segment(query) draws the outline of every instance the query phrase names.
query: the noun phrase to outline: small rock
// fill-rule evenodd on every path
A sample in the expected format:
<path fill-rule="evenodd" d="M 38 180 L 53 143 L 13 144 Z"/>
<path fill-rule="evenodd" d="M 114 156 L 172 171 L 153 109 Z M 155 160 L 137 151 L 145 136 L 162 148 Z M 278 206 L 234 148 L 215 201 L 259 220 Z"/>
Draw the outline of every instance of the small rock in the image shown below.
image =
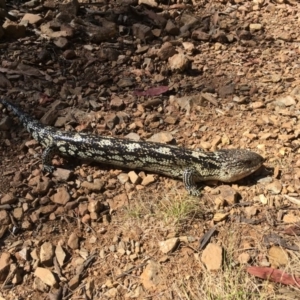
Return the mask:
<path fill-rule="evenodd" d="M 161 60 L 165 61 L 170 57 L 176 54 L 176 50 L 174 46 L 169 42 L 165 42 L 161 47 L 157 54 L 157 55 Z"/>
<path fill-rule="evenodd" d="M 262 24 L 257 23 L 253 23 L 249 25 L 250 32 L 252 33 L 256 31 L 258 31 L 262 29 Z"/>
<path fill-rule="evenodd" d="M 71 198 L 69 193 L 67 189 L 64 187 L 60 187 L 57 189 L 57 193 L 52 196 L 51 199 L 53 202 L 61 205 L 65 205 Z"/>
<path fill-rule="evenodd" d="M 158 5 L 158 3 L 154 0 L 139 0 L 138 3 L 139 5 L 143 4 L 147 5 L 151 7 L 157 7 Z"/>
<path fill-rule="evenodd" d="M 203 41 L 209 41 L 210 37 L 211 37 L 210 34 L 208 34 L 200 30 L 197 30 L 193 31 L 191 36 L 192 38 L 193 39 Z"/>
<path fill-rule="evenodd" d="M 270 183 L 266 186 L 266 189 L 273 194 L 276 195 L 280 193 L 282 189 L 282 185 L 279 180 L 278 182 L 277 180 Z"/>
<path fill-rule="evenodd" d="M 23 217 L 23 208 L 21 207 L 16 207 L 15 209 L 14 207 L 13 214 L 13 215 L 15 219 L 20 221 Z"/>
<path fill-rule="evenodd" d="M 179 241 L 179 239 L 177 238 L 170 238 L 172 239 L 167 239 L 169 240 L 159 242 L 159 247 L 162 252 L 166 254 L 175 250 L 178 245 Z"/>
<path fill-rule="evenodd" d="M 183 42 L 182 45 L 189 55 L 192 55 L 193 54 L 195 49 L 195 45 L 193 43 L 189 42 Z"/>
<path fill-rule="evenodd" d="M 78 0 L 66 0 L 62 2 L 64 3 L 59 4 L 59 11 L 65 13 L 76 16 L 78 12 L 79 8 L 79 5 Z"/>
<path fill-rule="evenodd" d="M 135 171 L 130 171 L 128 174 L 129 180 L 130 178 L 131 183 L 135 184 L 139 184 L 142 180 L 143 179 L 139 177 Z"/>
<path fill-rule="evenodd" d="M 154 175 L 148 175 L 144 178 L 143 179 L 141 183 L 141 185 L 146 186 L 154 182 L 155 182 L 155 178 Z"/>
<path fill-rule="evenodd" d="M 132 140 L 137 141 L 139 141 L 141 139 L 139 135 L 133 132 L 130 133 L 125 136 L 125 137 Z"/>
<path fill-rule="evenodd" d="M 122 88 L 129 87 L 133 86 L 133 83 L 131 79 L 129 78 L 121 78 L 117 83 L 118 86 Z"/>
<path fill-rule="evenodd" d="M 288 223 L 296 223 L 300 222 L 300 217 L 296 215 L 295 214 L 290 212 L 290 213 L 285 214 L 283 217 L 283 222 Z"/>
<path fill-rule="evenodd" d="M 23 25 L 21 25 L 9 20 L 6 20 L 2 26 L 2 27 L 4 30 L 5 36 L 16 39 L 21 38 L 26 36 L 26 27 Z"/>
<path fill-rule="evenodd" d="M 105 116 L 105 122 L 106 126 L 110 129 L 113 129 L 120 121 L 119 117 L 114 113 L 110 113 Z"/>
<path fill-rule="evenodd" d="M 1 199 L 0 203 L 4 205 L 5 204 L 13 204 L 17 202 L 18 200 L 18 198 L 17 197 L 12 194 L 14 193 L 7 193 L 9 194 L 5 194 Z"/>
<path fill-rule="evenodd" d="M 7 225 L 11 224 L 11 221 L 9 216 L 6 210 L 0 210 L 0 224 L 3 225 Z"/>
<path fill-rule="evenodd" d="M 47 266 L 51 266 L 53 265 L 54 249 L 53 245 L 49 242 L 46 242 L 42 244 L 40 251 L 40 259 L 41 263 Z"/>
<path fill-rule="evenodd" d="M 6 278 L 9 272 L 11 261 L 11 257 L 10 253 L 3 252 L 0 257 L 0 281 L 3 282 Z"/>
<path fill-rule="evenodd" d="M 216 213 L 215 215 L 214 213 L 213 221 L 216 222 L 220 222 L 226 219 L 229 214 L 230 213 Z"/>
<path fill-rule="evenodd" d="M 76 289 L 78 286 L 80 282 L 80 276 L 79 274 L 74 276 L 69 280 L 68 285 L 68 286 L 72 291 Z"/>
<path fill-rule="evenodd" d="M 179 54 L 176 54 L 171 57 L 169 57 L 168 62 L 169 67 L 171 71 L 177 71 L 181 72 L 188 68 L 189 64 L 189 61 L 187 57 L 182 53 L 177 53 Z"/>
<path fill-rule="evenodd" d="M 37 290 L 38 291 L 47 293 L 49 290 L 49 286 L 44 283 L 40 278 L 36 277 L 34 279 L 33 286 L 34 290 Z"/>
<path fill-rule="evenodd" d="M 71 234 L 68 240 L 68 243 L 67 243 L 70 248 L 74 250 L 78 249 L 79 247 L 79 239 L 76 233 L 71 233 Z"/>
<path fill-rule="evenodd" d="M 124 183 L 128 182 L 129 179 L 129 175 L 125 173 L 120 173 L 117 177 L 119 181 L 121 184 L 126 184 Z"/>
<path fill-rule="evenodd" d="M 137 23 L 134 23 L 132 27 L 133 35 L 137 38 L 143 41 L 145 41 L 145 40 L 153 37 L 153 32 L 152 34 L 151 28 L 145 25 Z"/>
<path fill-rule="evenodd" d="M 238 260 L 240 264 L 246 264 L 250 262 L 251 258 L 251 257 L 248 253 L 244 252 L 245 253 L 241 253 L 238 257 Z"/>
<path fill-rule="evenodd" d="M 102 211 L 104 207 L 102 203 L 98 200 L 90 200 L 88 204 L 88 211 L 91 213 L 98 213 Z"/>
<path fill-rule="evenodd" d="M 111 210 L 114 211 L 128 203 L 128 197 L 126 193 L 121 193 L 123 194 L 116 195 L 113 199 L 108 201 Z"/>
<path fill-rule="evenodd" d="M 110 289 L 104 293 L 104 296 L 111 299 L 116 299 L 117 295 L 118 295 L 118 291 L 116 287 L 115 289 L 114 287 Z"/>
<path fill-rule="evenodd" d="M 64 263 L 66 257 L 66 253 L 65 252 L 60 244 L 58 244 L 55 249 L 55 255 L 60 266 L 62 267 Z"/>
<path fill-rule="evenodd" d="M 280 107 L 290 107 L 288 106 L 296 105 L 296 101 L 295 101 L 294 97 L 293 97 L 289 95 L 287 96 L 282 96 L 278 98 L 274 101 L 274 104 Z"/>
<path fill-rule="evenodd" d="M 240 196 L 238 192 L 234 189 L 228 185 L 222 185 L 218 187 L 218 189 L 220 192 L 220 196 L 230 205 L 232 205 L 236 203 L 238 199 L 239 195 Z"/>
<path fill-rule="evenodd" d="M 151 136 L 147 141 L 161 143 L 170 143 L 174 141 L 174 139 L 171 133 L 167 132 L 160 132 Z"/>
<path fill-rule="evenodd" d="M 63 49 L 67 47 L 68 45 L 68 40 L 64 37 L 60 37 L 56 39 L 53 42 L 57 47 Z"/>
<path fill-rule="evenodd" d="M 264 194 L 260 194 L 258 197 L 260 202 L 264 205 L 268 204 L 268 200 L 265 196 Z"/>
<path fill-rule="evenodd" d="M 82 182 L 81 186 L 89 190 L 89 191 L 100 192 L 102 189 L 105 183 L 99 179 L 98 180 L 97 178 L 93 180 L 95 181 L 91 183 L 87 181 Z"/>
<path fill-rule="evenodd" d="M 26 21 L 28 21 L 29 24 L 38 24 L 42 21 L 42 17 L 36 14 L 26 13 L 25 14 L 22 19 L 21 22 Z"/>
<path fill-rule="evenodd" d="M 177 117 L 172 116 L 168 116 L 164 119 L 165 123 L 173 125 L 177 123 L 178 119 Z"/>
<path fill-rule="evenodd" d="M 290 42 L 292 41 L 292 37 L 290 33 L 288 32 L 282 32 L 278 33 L 276 37 L 278 38 L 276 39 L 280 39 L 284 41 Z"/>
<path fill-rule="evenodd" d="M 157 289 L 161 281 L 160 270 L 160 264 L 156 262 L 152 261 L 149 261 L 149 262 L 142 274 L 141 274 L 140 278 L 143 285 L 145 289 L 149 291 L 153 291 Z"/>
<path fill-rule="evenodd" d="M 41 280 L 47 285 L 51 287 L 53 287 L 57 285 L 56 279 L 55 278 L 53 274 L 50 270 L 43 268 L 39 267 L 35 270 L 34 275 L 37 277 Z"/>
<path fill-rule="evenodd" d="M 165 31 L 169 34 L 175 36 L 179 34 L 180 32 L 178 27 L 169 19 L 167 22 L 167 23 L 165 27 Z"/>
<path fill-rule="evenodd" d="M 53 173 L 54 176 L 60 181 L 67 181 L 69 180 L 72 175 L 73 177 L 74 172 L 70 170 L 61 168 L 56 168 Z"/>
<path fill-rule="evenodd" d="M 25 247 L 23 249 L 16 253 L 16 257 L 25 261 L 27 261 L 29 257 L 29 254 L 28 249 L 29 248 Z"/>
<path fill-rule="evenodd" d="M 40 176 L 37 176 L 37 179 L 36 186 L 32 191 L 33 194 L 36 195 L 45 195 L 47 193 L 51 186 L 51 180 L 47 177 L 43 176 L 41 179 Z"/>
<path fill-rule="evenodd" d="M 244 210 L 247 217 L 248 218 L 250 218 L 256 215 L 258 210 L 257 207 L 253 206 L 248 206 L 250 207 L 246 207 Z"/>
<path fill-rule="evenodd" d="M 288 255 L 286 251 L 280 247 L 276 246 L 272 246 L 269 250 L 268 255 L 269 253 L 269 260 L 271 264 L 272 267 L 277 268 L 281 266 L 285 266 L 288 264 L 289 258 L 288 260 Z"/>
<path fill-rule="evenodd" d="M 71 49 L 67 49 L 69 50 L 65 50 L 63 53 L 63 56 L 64 58 L 69 60 L 74 59 L 77 57 L 77 56 L 75 51 Z M 65 46 L 61 47 L 62 48 L 66 48 L 68 46 L 68 42 Z"/>
<path fill-rule="evenodd" d="M 218 270 L 220 269 L 222 265 L 222 261 L 223 257 L 222 258 L 223 250 L 219 245 L 218 245 L 210 243 L 207 246 L 204 250 L 201 257 L 201 261 L 205 264 L 206 268 L 211 271 Z"/>
<path fill-rule="evenodd" d="M 120 98 L 116 96 L 113 96 L 115 97 L 111 100 L 110 104 L 112 109 L 121 110 L 124 108 L 124 101 Z"/>

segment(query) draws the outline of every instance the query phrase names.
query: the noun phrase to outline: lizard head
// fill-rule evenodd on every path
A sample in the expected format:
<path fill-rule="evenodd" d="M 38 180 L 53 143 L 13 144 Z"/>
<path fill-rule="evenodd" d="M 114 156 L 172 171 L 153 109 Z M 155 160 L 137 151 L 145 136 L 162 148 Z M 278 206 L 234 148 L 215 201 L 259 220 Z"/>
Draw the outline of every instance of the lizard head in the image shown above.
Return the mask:
<path fill-rule="evenodd" d="M 242 149 L 222 149 L 224 150 L 219 150 L 214 153 L 217 159 L 216 159 L 219 163 L 219 175 L 217 180 L 224 182 L 233 182 L 241 179 L 249 175 L 259 169 L 263 164 L 265 160 L 263 157 L 256 153 L 248 150 Z"/>

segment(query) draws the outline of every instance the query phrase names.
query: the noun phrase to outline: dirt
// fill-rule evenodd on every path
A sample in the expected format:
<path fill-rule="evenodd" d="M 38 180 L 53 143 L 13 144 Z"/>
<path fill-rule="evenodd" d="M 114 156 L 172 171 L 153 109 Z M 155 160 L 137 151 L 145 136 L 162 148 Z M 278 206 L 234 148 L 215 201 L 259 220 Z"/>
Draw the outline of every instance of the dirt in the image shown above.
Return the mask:
<path fill-rule="evenodd" d="M 299 23 L 300 5 L 295 1 L 224 1 L 164 2 L 127 0 L 103 2 L 40 1 L 0 3 L 1 32 L 0 48 L 1 54 L 0 81 L 1 95 L 44 124 L 68 131 L 89 132 L 100 135 L 156 141 L 209 151 L 225 148 L 244 148 L 258 153 L 266 159 L 263 167 L 247 178 L 233 184 L 211 183 L 203 185 L 200 197 L 188 195 L 181 181 L 135 170 L 119 169 L 89 162 L 56 157 L 52 163 L 58 168 L 53 175 L 41 172 L 41 145 L 34 141 L 10 111 L 0 106 L 0 271 L 0 299 L 271 299 L 297 299 L 299 291 L 300 154 L 299 145 L 300 74 L 299 67 L 300 42 Z M 261 274 L 265 268 L 292 275 L 293 280 L 266 278 Z M 253 272 L 253 267 L 258 267 L 258 273 Z"/>

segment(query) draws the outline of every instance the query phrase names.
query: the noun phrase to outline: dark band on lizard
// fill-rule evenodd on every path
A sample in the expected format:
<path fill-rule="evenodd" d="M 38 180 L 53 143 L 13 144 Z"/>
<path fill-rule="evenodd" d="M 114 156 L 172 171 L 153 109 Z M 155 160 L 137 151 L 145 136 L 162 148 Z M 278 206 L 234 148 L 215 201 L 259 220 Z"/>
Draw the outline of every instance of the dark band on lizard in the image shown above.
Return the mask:
<path fill-rule="evenodd" d="M 54 167 L 51 165 L 53 156 L 56 153 L 72 157 L 86 159 L 105 164 L 131 169 L 144 170 L 176 178 L 182 179 L 187 190 L 192 194 L 197 195 L 198 191 L 196 183 L 209 180 L 216 180 L 224 182 L 233 182 L 243 178 L 254 172 L 263 164 L 264 160 L 259 154 L 243 149 L 225 149 L 212 152 L 205 152 L 201 150 L 194 150 L 165 144 L 142 141 L 135 141 L 127 139 L 100 136 L 87 133 L 82 133 L 59 131 L 55 127 L 45 126 L 22 111 L 17 107 L 11 103 L 5 100 L 0 100 L 3 105 L 11 109 L 18 117 L 23 125 L 36 141 L 45 147 L 42 157 L 43 169 L 48 172 L 52 172 Z"/>

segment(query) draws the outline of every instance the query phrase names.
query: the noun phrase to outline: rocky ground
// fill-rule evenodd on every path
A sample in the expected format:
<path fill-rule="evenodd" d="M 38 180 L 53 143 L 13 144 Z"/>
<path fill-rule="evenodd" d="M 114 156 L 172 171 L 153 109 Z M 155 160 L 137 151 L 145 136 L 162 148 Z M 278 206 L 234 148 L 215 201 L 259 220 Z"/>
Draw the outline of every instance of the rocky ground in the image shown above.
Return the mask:
<path fill-rule="evenodd" d="M 264 166 L 254 174 L 234 184 L 205 185 L 200 196 L 189 196 L 180 181 L 136 170 L 123 170 L 83 161 L 55 158 L 56 171 L 52 174 L 41 173 L 41 146 L 31 138 L 18 121 L 6 108 L 0 106 L 0 177 L 0 299 L 282 299 L 299 299 L 300 150 L 299 146 L 300 124 L 300 36 L 299 27 L 300 3 L 291 0 L 175 1 L 136 0 L 116 1 L 57 1 L 53 0 L 7 1 L 0 2 L 0 47 L 1 55 L 0 78 L 1 97 L 5 97 L 45 124 L 69 131 L 90 132 L 100 135 L 148 140 L 213 151 L 222 148 L 247 148 L 267 158 Z"/>

